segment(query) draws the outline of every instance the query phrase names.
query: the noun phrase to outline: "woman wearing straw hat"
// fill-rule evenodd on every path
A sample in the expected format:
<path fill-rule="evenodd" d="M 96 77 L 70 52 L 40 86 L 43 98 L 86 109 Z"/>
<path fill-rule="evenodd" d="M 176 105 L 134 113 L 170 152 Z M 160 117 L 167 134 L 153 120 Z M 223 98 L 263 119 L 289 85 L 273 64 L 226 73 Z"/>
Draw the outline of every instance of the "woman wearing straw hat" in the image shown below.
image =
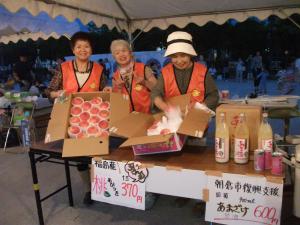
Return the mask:
<path fill-rule="evenodd" d="M 212 77 L 207 71 L 208 71 L 206 66 L 192 61 L 192 57 L 197 56 L 192 44 L 192 37 L 188 32 L 177 31 L 170 34 L 167 39 L 167 49 L 165 53 L 165 57 L 171 57 L 171 62 L 162 69 L 162 76 L 158 77 L 157 85 L 153 88 L 151 96 L 154 103 L 161 111 L 167 111 L 170 107 L 164 100 L 164 98 L 168 98 L 189 93 L 191 93 L 191 103 L 199 102 L 206 105 L 209 109 L 215 110 L 219 99 L 218 90 Z"/>
<path fill-rule="evenodd" d="M 157 84 L 152 91 L 151 97 L 155 105 L 162 111 L 168 111 L 172 106 L 169 105 L 163 100 L 168 98 L 185 94 L 191 93 L 191 103 L 199 102 L 206 105 L 206 106 L 214 111 L 217 106 L 219 97 L 218 90 L 212 77 L 208 72 L 207 68 L 205 65 L 193 62 L 192 57 L 197 55 L 192 45 L 192 37 L 188 32 L 177 31 L 170 34 L 167 39 L 167 49 L 165 53 L 165 57 L 171 57 L 171 62 L 163 68 L 161 72 L 162 76 L 158 77 Z M 194 212 L 198 215 L 202 214 L 204 205 L 201 203 L 197 203 L 194 207 Z M 178 198 L 174 201 L 176 206 L 181 207 L 187 203 L 188 199 L 184 198 Z M 193 143 L 193 139 L 191 139 L 191 144 Z"/>

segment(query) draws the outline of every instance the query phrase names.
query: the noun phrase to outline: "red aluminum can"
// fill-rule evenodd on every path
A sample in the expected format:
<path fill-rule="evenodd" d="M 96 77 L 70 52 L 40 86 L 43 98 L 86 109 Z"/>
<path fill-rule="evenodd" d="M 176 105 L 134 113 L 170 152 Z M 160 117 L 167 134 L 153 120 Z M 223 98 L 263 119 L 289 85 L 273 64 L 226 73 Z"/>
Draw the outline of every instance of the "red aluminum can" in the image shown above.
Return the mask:
<path fill-rule="evenodd" d="M 282 165 L 282 157 L 283 157 L 281 153 L 277 152 L 274 152 L 272 155 L 272 165 L 271 174 L 276 175 L 282 175 L 283 166 Z"/>
<path fill-rule="evenodd" d="M 254 152 L 254 169 L 257 171 L 263 171 L 265 168 L 265 153 L 263 149 L 256 149 Z"/>
<path fill-rule="evenodd" d="M 272 167 L 272 150 L 264 150 L 265 160 L 265 169 L 271 169 Z"/>

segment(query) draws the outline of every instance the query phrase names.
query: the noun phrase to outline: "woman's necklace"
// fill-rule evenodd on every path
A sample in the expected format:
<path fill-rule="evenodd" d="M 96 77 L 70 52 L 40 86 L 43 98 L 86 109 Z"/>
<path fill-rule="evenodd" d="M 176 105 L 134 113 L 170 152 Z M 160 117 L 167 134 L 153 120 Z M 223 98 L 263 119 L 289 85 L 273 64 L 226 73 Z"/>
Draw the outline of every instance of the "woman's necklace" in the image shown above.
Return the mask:
<path fill-rule="evenodd" d="M 87 62 L 85 66 L 86 66 L 85 71 L 79 71 L 78 66 L 76 60 L 74 60 L 75 67 L 75 71 L 82 74 L 90 72 L 89 71 L 89 66 L 90 62 Z"/>
<path fill-rule="evenodd" d="M 132 72 L 134 63 L 131 61 L 129 64 L 123 67 L 119 67 L 121 75 L 122 74 L 127 74 Z"/>
<path fill-rule="evenodd" d="M 133 75 L 133 68 L 134 64 L 135 63 L 131 62 L 127 65 L 128 66 L 122 67 L 119 68 L 121 77 L 124 82 L 127 89 L 129 89 L 131 84 L 131 80 Z"/>

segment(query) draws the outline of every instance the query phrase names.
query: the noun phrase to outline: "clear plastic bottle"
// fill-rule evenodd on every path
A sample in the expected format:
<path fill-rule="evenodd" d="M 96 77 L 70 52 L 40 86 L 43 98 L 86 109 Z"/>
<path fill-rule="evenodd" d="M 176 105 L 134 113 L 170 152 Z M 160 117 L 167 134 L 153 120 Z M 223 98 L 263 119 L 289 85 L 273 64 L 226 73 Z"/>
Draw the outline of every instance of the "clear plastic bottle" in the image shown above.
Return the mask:
<path fill-rule="evenodd" d="M 229 129 L 226 123 L 225 113 L 220 113 L 220 119 L 221 120 L 217 121 L 216 127 L 215 138 L 215 158 L 216 162 L 221 163 L 225 163 L 229 161 L 229 143 L 230 145 L 229 139 L 230 135 L 229 134 Z"/>
<path fill-rule="evenodd" d="M 268 122 L 268 115 L 267 113 L 263 113 L 262 118 L 263 116 L 261 124 L 259 128 L 258 135 L 258 148 L 260 149 L 272 151 L 273 149 L 273 132 L 271 127 L 269 123 Z"/>
<path fill-rule="evenodd" d="M 247 125 L 246 122 L 245 114 L 243 113 L 242 112 L 239 116 L 239 122 L 236 128 L 234 136 L 234 159 L 235 163 L 242 164 L 244 164 L 248 162 L 249 156 L 249 130 Z"/>

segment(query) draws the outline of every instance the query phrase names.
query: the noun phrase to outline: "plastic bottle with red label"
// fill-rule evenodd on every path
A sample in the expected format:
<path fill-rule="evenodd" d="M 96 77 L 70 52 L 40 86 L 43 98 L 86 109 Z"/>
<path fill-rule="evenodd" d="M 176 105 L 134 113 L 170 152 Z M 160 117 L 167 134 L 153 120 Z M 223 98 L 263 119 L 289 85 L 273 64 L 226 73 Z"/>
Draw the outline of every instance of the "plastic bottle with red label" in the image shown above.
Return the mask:
<path fill-rule="evenodd" d="M 273 149 L 273 134 L 272 129 L 269 123 L 268 122 L 268 115 L 267 113 L 263 113 L 262 117 L 263 116 L 261 124 L 259 128 L 258 137 L 258 147 L 259 149 L 270 150 L 272 151 Z"/>
<path fill-rule="evenodd" d="M 248 162 L 249 156 L 249 129 L 246 123 L 245 113 L 241 113 L 239 116 L 239 121 L 237 126 L 235 130 L 234 139 L 234 159 L 235 163 L 242 164 L 244 164 Z"/>
<path fill-rule="evenodd" d="M 229 161 L 229 143 L 230 145 L 229 139 L 230 135 L 229 134 L 229 129 L 226 123 L 225 114 L 226 113 L 220 113 L 220 119 L 221 120 L 217 121 L 216 127 L 215 138 L 215 158 L 216 162 L 221 163 L 225 163 Z"/>
<path fill-rule="evenodd" d="M 273 134 L 272 129 L 269 123 L 268 122 L 268 115 L 267 113 L 263 113 L 262 117 L 263 116 L 261 124 L 259 128 L 258 135 L 258 148 L 263 149 L 265 152 L 265 168 L 267 169 L 271 169 L 272 156 L 273 148 Z"/>

